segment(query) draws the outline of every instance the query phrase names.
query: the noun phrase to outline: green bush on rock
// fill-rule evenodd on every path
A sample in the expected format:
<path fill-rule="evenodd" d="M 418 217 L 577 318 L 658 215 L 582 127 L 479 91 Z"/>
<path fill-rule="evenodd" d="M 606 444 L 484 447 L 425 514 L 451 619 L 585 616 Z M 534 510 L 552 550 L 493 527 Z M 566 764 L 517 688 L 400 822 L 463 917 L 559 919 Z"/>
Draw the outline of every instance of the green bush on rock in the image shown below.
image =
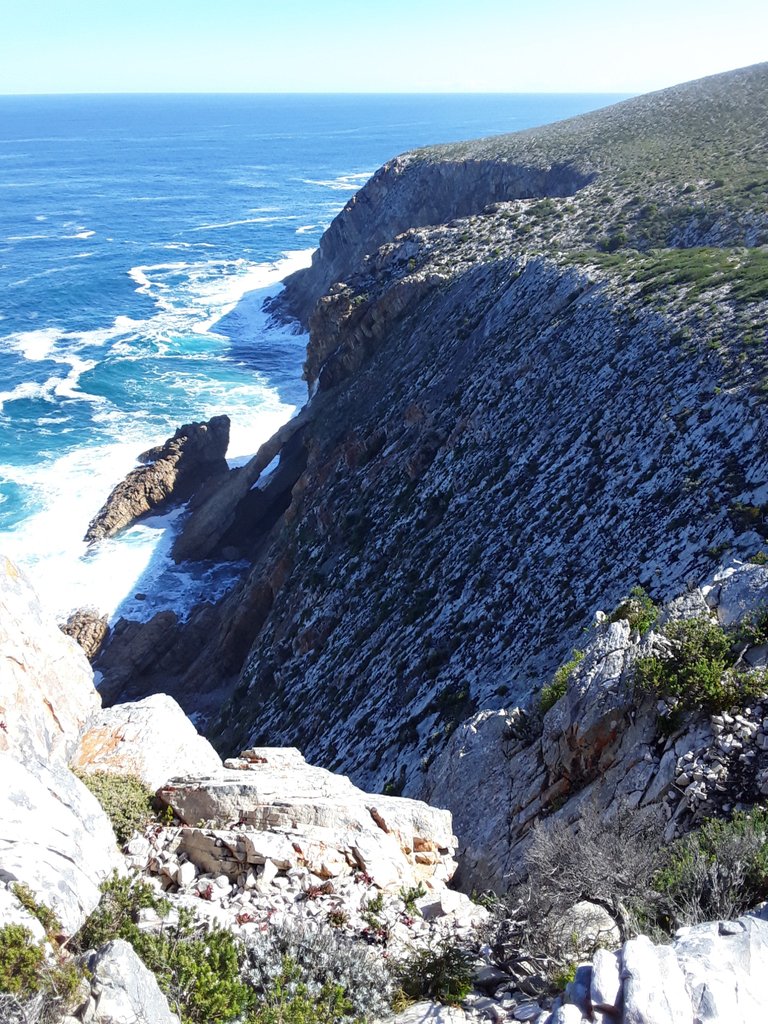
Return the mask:
<path fill-rule="evenodd" d="M 471 991 L 473 962 L 470 953 L 458 943 L 446 939 L 434 945 L 416 949 L 406 958 L 395 965 L 395 976 L 405 1000 L 433 999 L 446 1003 L 458 1003 Z"/>
<path fill-rule="evenodd" d="M 666 657 L 651 656 L 639 658 L 635 667 L 636 684 L 641 690 L 654 694 L 671 704 L 674 710 L 702 710 L 715 713 L 745 702 L 766 692 L 765 673 L 752 671 L 740 662 L 735 638 L 716 623 L 705 617 L 674 621 L 665 626 L 664 635 L 671 644 L 671 653 Z"/>
<path fill-rule="evenodd" d="M 559 699 L 565 695 L 570 677 L 584 657 L 584 652 L 580 650 L 574 650 L 571 659 L 560 667 L 555 673 L 551 683 L 542 688 L 539 699 L 542 715 L 550 710 Z"/>
<path fill-rule="evenodd" d="M 77 776 L 93 793 L 110 819 L 118 841 L 122 846 L 130 839 L 134 832 L 142 830 L 146 824 L 156 818 L 154 807 L 154 795 L 138 776 L 128 774 L 120 775 L 104 772 L 85 773 L 76 771 Z"/>

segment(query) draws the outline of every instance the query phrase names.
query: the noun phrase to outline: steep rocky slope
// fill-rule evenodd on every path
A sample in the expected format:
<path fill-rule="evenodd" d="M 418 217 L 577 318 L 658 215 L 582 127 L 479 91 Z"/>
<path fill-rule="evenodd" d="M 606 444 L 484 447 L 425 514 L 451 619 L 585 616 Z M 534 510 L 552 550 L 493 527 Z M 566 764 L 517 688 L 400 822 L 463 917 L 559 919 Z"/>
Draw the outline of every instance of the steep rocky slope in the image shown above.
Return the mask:
<path fill-rule="evenodd" d="M 664 600 L 703 578 L 725 552 L 753 556 L 764 544 L 768 503 L 766 314 L 768 310 L 767 64 L 636 99 L 544 130 L 406 155 L 383 168 L 333 223 L 309 272 L 291 279 L 275 312 L 308 320 L 311 330 L 306 369 L 312 402 L 259 456 L 192 512 L 177 546 L 178 554 L 248 559 L 252 567 L 224 603 L 198 608 L 184 624 L 167 612 L 146 626 L 120 622 L 101 661 L 106 697 L 125 699 L 167 689 L 190 710 L 211 709 L 206 693 L 231 694 L 219 716 L 210 716 L 206 731 L 226 754 L 254 743 L 297 745 L 311 762 L 345 771 L 360 785 L 417 796 L 435 788 L 433 762 L 459 724 L 475 712 L 528 704 L 589 625 L 595 607 L 611 607 L 637 581 Z M 280 467 L 262 480 L 263 470 L 279 449 Z"/>

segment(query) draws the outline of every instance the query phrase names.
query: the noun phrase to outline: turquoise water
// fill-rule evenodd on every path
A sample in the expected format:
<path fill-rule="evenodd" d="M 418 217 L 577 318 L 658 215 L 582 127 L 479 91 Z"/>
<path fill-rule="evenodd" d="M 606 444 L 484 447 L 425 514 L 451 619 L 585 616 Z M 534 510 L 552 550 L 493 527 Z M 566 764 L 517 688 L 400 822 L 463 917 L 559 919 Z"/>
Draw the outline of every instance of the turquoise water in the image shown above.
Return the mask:
<path fill-rule="evenodd" d="M 145 617 L 161 606 L 183 610 L 202 596 L 214 596 L 231 583 L 231 571 L 212 566 L 173 568 L 166 556 L 177 514 L 141 524 L 89 551 L 81 540 L 89 521 L 141 451 L 161 441 L 184 422 L 227 412 L 232 420 L 232 462 L 248 457 L 307 397 L 300 377 L 306 337 L 268 324 L 260 306 L 287 271 L 305 264 L 330 220 L 382 162 L 414 146 L 481 136 L 545 123 L 604 105 L 617 97 L 596 96 L 158 96 L 0 97 L 0 549 L 22 564 L 57 615 L 83 605 Z M 146 599 L 133 598 L 138 584 Z"/>

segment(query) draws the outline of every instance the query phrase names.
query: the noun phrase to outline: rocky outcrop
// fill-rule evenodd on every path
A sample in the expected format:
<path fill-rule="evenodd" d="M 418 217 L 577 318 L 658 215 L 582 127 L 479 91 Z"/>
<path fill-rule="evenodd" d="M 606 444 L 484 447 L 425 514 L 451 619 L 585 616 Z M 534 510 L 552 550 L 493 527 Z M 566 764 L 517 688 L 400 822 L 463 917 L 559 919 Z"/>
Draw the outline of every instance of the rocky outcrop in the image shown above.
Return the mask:
<path fill-rule="evenodd" d="M 65 936 L 74 934 L 99 902 L 99 884 L 122 864 L 111 825 L 97 800 L 61 761 L 40 762 L 33 756 L 25 758 L 23 763 L 7 753 L 0 753 L 0 768 L 3 784 L 0 788 L 0 819 L 3 825 L 0 835 L 0 881 L 20 882 L 28 886 L 39 901 L 52 909 L 60 919 Z"/>
<path fill-rule="evenodd" d="M 179 1024 L 179 1017 L 170 1011 L 167 1000 L 161 991 L 154 975 L 146 968 L 129 943 L 123 940 L 115 940 L 102 947 L 88 958 L 87 967 L 91 977 L 91 998 L 82 1018 L 93 1024 Z"/>
<path fill-rule="evenodd" d="M 90 663 L 96 658 L 109 634 L 109 627 L 107 615 L 101 615 L 94 609 L 79 609 L 70 615 L 65 623 L 61 625 L 61 631 L 76 641 L 83 650 Z"/>
<path fill-rule="evenodd" d="M 102 710 L 91 717 L 70 763 L 73 768 L 85 772 L 103 772 L 137 775 L 150 789 L 155 790 L 172 778 L 215 771 L 221 768 L 221 760 L 207 741 L 197 733 L 195 727 L 172 698 L 163 694 L 157 694 L 138 702 L 119 705 Z"/>
<path fill-rule="evenodd" d="M 456 831 L 463 841 L 459 851 L 461 884 L 499 888 L 522 861 L 531 824 L 545 816 L 577 825 L 585 807 L 607 814 L 618 806 L 663 808 L 668 841 L 708 816 L 730 812 L 735 805 L 760 803 L 768 789 L 768 694 L 737 714 L 688 714 L 670 736 L 661 735 L 656 701 L 634 688 L 634 664 L 639 657 L 665 648 L 657 632 L 652 631 L 641 640 L 626 620 L 610 622 L 600 613 L 581 659 L 569 676 L 566 692 L 540 720 L 518 709 L 479 712 L 459 727 L 427 773 L 426 799 L 452 809 Z M 721 624 L 729 626 L 764 608 L 768 591 L 768 569 L 761 565 L 735 563 L 668 605 L 659 619 L 713 615 Z M 746 660 L 764 666 L 765 652 L 757 647 L 745 652 Z M 480 825 L 476 824 L 478 789 L 488 795 Z"/>
<path fill-rule="evenodd" d="M 561 1020 L 575 1023 L 620 1020 L 622 1024 L 726 1024 L 753 1024 L 765 1011 L 765 972 L 768 968 L 768 915 L 764 909 L 731 922 L 712 922 L 681 929 L 671 946 L 657 946 L 644 936 L 630 940 L 616 953 L 600 951 L 591 966 L 579 968 L 576 980 L 566 991 L 566 1000 L 579 1012 L 566 1015 L 558 1010 L 551 1019 L 551 1024 Z"/>
<path fill-rule="evenodd" d="M 343 281 L 358 271 L 364 258 L 408 229 L 444 223 L 472 214 L 481 213 L 486 206 L 500 201 L 571 195 L 589 182 L 594 175 L 568 163 L 549 164 L 544 160 L 518 163 L 501 159 L 432 160 L 426 152 L 400 156 L 384 165 L 348 203 L 324 234 L 309 268 L 298 271 L 286 279 L 284 289 L 273 303 L 274 310 L 294 316 L 306 324 L 315 305 L 334 282 Z"/>
<path fill-rule="evenodd" d="M 185 501 L 204 484 L 225 476 L 229 473 L 225 457 L 229 441 L 229 417 L 222 415 L 205 422 L 188 424 L 181 427 L 164 444 L 143 453 L 138 457 L 143 466 L 134 470 L 112 491 L 105 504 L 88 526 L 84 540 L 91 543 L 116 534 L 141 517 L 167 507 L 169 503 Z"/>
<path fill-rule="evenodd" d="M 72 935 L 99 901 L 99 883 L 121 864 L 111 824 L 94 797 L 66 766 L 76 747 L 80 731 L 99 704 L 91 670 L 81 649 L 58 629 L 53 619 L 44 613 L 30 584 L 9 560 L 0 556 L 0 777 L 4 781 L 0 791 L 0 881 L 26 883 L 39 900 L 56 911 L 66 935 Z"/>
<path fill-rule="evenodd" d="M 80 730 L 91 713 L 99 707 L 100 701 L 94 688 L 92 672 L 84 654 L 73 640 L 61 633 L 52 617 L 43 610 L 28 580 L 10 560 L 0 554 L 0 749 L 24 760 L 34 757 L 46 762 L 51 756 L 65 761 L 74 751 Z"/>
<path fill-rule="evenodd" d="M 451 878 L 456 866 L 453 855 L 456 844 L 449 813 L 414 800 L 367 794 L 357 789 L 346 778 L 309 765 L 296 749 L 256 748 L 226 762 L 227 768 L 207 776 L 171 780 L 158 794 L 181 821 L 190 824 L 204 822 L 208 830 L 185 828 L 180 839 L 180 851 L 200 867 L 233 878 L 269 861 L 280 872 L 304 865 L 321 878 L 348 876 L 355 870 L 365 872 L 382 888 L 414 887 L 419 885 L 442 886 Z"/>

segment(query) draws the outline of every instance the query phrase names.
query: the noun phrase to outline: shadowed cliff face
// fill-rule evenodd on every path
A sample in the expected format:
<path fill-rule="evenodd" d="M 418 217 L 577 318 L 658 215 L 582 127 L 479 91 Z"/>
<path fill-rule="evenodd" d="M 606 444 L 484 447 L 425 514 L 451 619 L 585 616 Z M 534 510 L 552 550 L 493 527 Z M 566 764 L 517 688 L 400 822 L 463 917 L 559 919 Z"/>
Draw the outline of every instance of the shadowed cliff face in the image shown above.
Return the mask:
<path fill-rule="evenodd" d="M 595 177 L 566 164 L 530 166 L 495 160 L 430 161 L 414 155 L 404 155 L 393 160 L 381 168 L 335 219 L 324 235 L 310 267 L 291 275 L 286 281 L 285 289 L 275 304 L 275 310 L 298 319 L 306 326 L 316 303 L 334 282 L 344 280 L 359 269 L 362 259 L 409 228 L 446 223 L 453 219 L 481 212 L 487 205 L 504 200 L 571 195 Z"/>
<path fill-rule="evenodd" d="M 725 550 L 752 555 L 763 545 L 768 500 L 768 352 L 765 345 L 768 281 L 766 138 L 744 122 L 737 170 L 720 178 L 695 132 L 700 176 L 608 170 L 590 182 L 586 158 L 551 166 L 549 196 L 487 202 L 510 183 L 510 163 L 488 171 L 486 187 L 466 199 L 471 215 L 459 217 L 468 163 L 402 158 L 381 171 L 330 229 L 312 270 L 289 284 L 283 306 L 305 317 L 317 291 L 341 275 L 311 311 L 306 374 L 314 396 L 300 416 L 230 486 L 191 516 L 177 550 L 247 558 L 252 568 L 223 603 L 198 609 L 188 621 L 119 626 L 100 665 L 112 700 L 164 689 L 208 717 L 207 732 L 225 753 L 258 743 L 296 745 L 310 761 L 348 772 L 357 784 L 418 794 L 429 791 L 432 760 L 471 712 L 528 703 L 581 639 L 596 607 L 610 607 L 638 581 L 663 600 L 705 576 Z M 277 450 L 281 466 L 258 497 L 250 489 Z M 405 216 L 437 218 L 453 194 L 442 222 L 398 232 Z M 767 97 L 767 68 L 749 79 Z M 667 119 L 675 96 L 660 93 Z"/>

